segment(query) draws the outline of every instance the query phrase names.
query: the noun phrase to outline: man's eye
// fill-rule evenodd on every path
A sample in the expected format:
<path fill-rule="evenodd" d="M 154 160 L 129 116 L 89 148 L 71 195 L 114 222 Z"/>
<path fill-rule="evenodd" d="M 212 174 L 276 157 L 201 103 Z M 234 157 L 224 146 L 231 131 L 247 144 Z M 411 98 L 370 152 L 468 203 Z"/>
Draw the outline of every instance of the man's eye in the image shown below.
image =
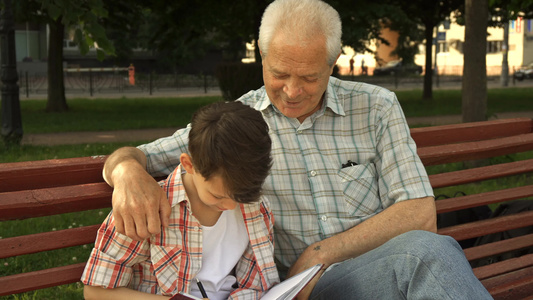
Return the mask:
<path fill-rule="evenodd" d="M 311 83 L 315 82 L 319 79 L 315 78 L 304 78 L 305 81 Z"/>

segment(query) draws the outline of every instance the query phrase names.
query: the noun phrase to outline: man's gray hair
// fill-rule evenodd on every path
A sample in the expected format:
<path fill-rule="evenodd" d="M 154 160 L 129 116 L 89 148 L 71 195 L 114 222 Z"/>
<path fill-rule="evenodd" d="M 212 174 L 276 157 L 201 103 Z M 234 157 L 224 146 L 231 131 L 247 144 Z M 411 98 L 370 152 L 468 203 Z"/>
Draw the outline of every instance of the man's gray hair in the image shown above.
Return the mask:
<path fill-rule="evenodd" d="M 328 65 L 332 66 L 341 52 L 341 45 L 342 27 L 340 17 L 337 11 L 327 3 L 319 0 L 276 0 L 267 7 L 263 15 L 259 32 L 259 45 L 263 56 L 267 55 L 269 46 L 274 35 L 282 33 L 289 39 L 287 42 L 301 43 L 312 40 L 322 33 L 326 39 L 327 61 Z"/>

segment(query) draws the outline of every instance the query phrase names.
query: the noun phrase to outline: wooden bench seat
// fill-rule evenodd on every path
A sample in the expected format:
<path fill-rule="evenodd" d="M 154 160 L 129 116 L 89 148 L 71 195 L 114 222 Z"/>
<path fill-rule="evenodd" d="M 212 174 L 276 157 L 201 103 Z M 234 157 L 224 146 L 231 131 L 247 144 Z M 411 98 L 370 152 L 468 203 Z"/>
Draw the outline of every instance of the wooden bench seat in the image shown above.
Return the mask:
<path fill-rule="evenodd" d="M 101 172 L 106 157 L 92 157 L 0 164 L 0 221 L 17 220 L 110 207 L 112 190 L 102 179 Z M 411 129 L 411 133 L 417 144 L 420 157 L 427 167 L 443 164 L 483 159 L 533 150 L 533 120 L 528 118 L 511 119 Z M 495 299 L 521 299 L 533 295 L 533 254 L 526 254 L 521 256 L 474 268 L 474 272 Z M 94 243 L 99 224 L 75 228 L 0 239 L 0 259 Z M 443 173 L 431 174 L 429 178 L 434 189 L 456 187 L 479 182 L 524 174 L 533 178 L 533 159 L 525 159 Z M 83 262 L 70 265 L 0 277 L 0 296 L 7 295 L 70 283 L 78 282 L 84 267 Z M 533 179 L 524 185 L 493 190 L 436 201 L 437 213 L 442 214 L 480 206 L 533 197 Z M 511 215 L 440 228 L 439 234 L 449 235 L 460 241 L 471 239 L 489 234 L 533 225 L 533 210 Z M 533 247 L 533 233 L 522 236 L 464 249 L 467 259 L 472 262 L 492 256 Z"/>

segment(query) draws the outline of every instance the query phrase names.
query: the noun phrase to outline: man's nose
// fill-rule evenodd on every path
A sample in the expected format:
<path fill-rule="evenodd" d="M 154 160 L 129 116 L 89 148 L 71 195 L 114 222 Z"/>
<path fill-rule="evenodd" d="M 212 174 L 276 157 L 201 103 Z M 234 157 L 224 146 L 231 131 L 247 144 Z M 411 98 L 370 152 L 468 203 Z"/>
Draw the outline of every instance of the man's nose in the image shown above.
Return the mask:
<path fill-rule="evenodd" d="M 290 98 L 293 99 L 297 97 L 302 93 L 302 89 L 298 81 L 296 80 L 289 80 L 284 86 L 283 90 L 286 95 Z"/>

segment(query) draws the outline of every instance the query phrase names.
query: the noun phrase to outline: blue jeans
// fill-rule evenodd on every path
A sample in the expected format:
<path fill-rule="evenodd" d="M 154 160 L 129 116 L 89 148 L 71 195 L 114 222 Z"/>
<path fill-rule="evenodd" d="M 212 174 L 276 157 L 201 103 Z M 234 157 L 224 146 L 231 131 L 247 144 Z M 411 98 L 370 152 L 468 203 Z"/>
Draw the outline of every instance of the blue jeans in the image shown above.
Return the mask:
<path fill-rule="evenodd" d="M 394 238 L 383 245 L 354 259 L 350 259 L 333 266 L 325 272 L 315 287 L 309 299 L 416 299 L 493 299 L 474 274 L 459 245 L 453 238 L 439 235 L 424 231 L 412 231 Z"/>

